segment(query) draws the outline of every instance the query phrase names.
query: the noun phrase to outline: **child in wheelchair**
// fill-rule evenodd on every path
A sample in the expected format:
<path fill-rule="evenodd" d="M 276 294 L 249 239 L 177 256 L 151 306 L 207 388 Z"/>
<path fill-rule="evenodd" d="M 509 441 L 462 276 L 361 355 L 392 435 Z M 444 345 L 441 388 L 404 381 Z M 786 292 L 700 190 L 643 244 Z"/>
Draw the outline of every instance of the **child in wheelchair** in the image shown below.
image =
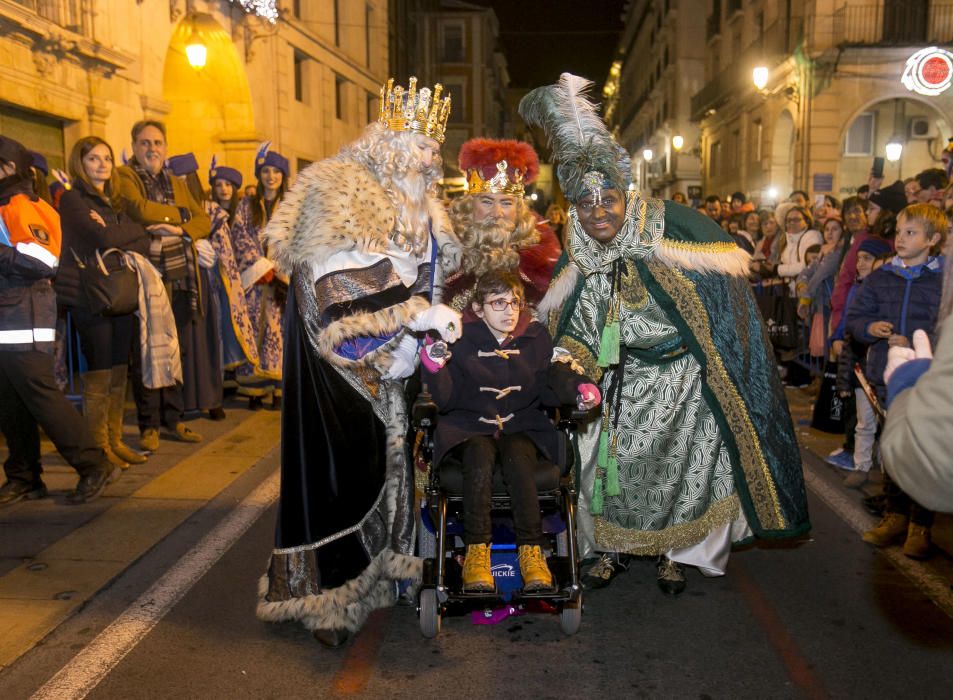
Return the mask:
<path fill-rule="evenodd" d="M 601 400 L 600 392 L 591 380 L 574 372 L 567 363 L 553 362 L 553 345 L 550 333 L 525 310 L 523 285 L 517 275 L 502 270 L 485 273 L 476 284 L 471 304 L 475 320 L 465 321 L 461 339 L 450 348 L 443 342 L 426 345 L 420 350 L 424 376 L 440 414 L 434 441 L 434 466 L 453 451 L 463 464 L 463 501 L 465 557 L 462 576 L 464 593 L 489 592 L 496 590 L 490 564 L 492 483 L 495 463 L 499 462 L 511 501 L 519 565 L 526 593 L 554 589 L 553 577 L 540 547 L 543 537 L 540 511 L 534 474 L 541 460 L 559 464 L 565 444 L 542 407 L 575 404 L 581 409 L 594 408 Z"/>

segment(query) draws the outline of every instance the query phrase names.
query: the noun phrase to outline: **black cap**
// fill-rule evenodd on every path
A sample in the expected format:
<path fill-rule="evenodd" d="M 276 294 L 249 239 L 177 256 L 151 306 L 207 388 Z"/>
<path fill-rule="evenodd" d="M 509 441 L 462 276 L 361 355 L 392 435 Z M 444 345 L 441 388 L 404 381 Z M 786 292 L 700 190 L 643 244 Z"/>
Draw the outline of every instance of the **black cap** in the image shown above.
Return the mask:
<path fill-rule="evenodd" d="M 907 206 L 907 200 L 903 182 L 898 180 L 889 186 L 873 192 L 869 195 L 868 200 L 876 205 L 897 215 Z"/>
<path fill-rule="evenodd" d="M 22 177 L 28 176 L 33 163 L 33 155 L 23 145 L 14 140 L 4 136 L 0 136 L 0 161 L 11 162 L 16 165 L 18 175 Z"/>

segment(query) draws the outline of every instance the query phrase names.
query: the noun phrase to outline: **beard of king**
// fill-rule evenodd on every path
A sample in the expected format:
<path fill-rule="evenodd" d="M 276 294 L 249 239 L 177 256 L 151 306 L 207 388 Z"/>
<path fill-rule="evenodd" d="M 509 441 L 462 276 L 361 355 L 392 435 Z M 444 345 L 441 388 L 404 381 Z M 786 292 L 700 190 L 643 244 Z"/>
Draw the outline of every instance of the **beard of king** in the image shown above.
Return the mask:
<path fill-rule="evenodd" d="M 519 266 L 521 249 L 539 242 L 540 237 L 536 227 L 536 220 L 530 208 L 521 197 L 517 202 L 517 214 L 515 224 L 501 217 L 492 217 L 479 221 L 475 220 L 473 203 L 476 195 L 467 195 L 453 201 L 449 211 L 451 222 L 463 248 L 461 264 L 461 271 L 477 278 L 489 270 L 502 269 L 516 272 Z"/>

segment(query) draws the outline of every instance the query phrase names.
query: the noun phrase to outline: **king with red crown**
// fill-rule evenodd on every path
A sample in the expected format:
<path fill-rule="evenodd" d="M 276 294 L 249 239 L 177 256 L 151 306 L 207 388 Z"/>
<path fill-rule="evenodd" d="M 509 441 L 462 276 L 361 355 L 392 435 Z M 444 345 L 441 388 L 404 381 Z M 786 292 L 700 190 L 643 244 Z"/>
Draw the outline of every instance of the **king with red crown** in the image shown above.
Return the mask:
<path fill-rule="evenodd" d="M 450 217 L 455 231 L 463 246 L 462 265 L 459 271 L 448 279 L 444 295 L 455 309 L 464 311 L 470 308 L 469 300 L 477 277 L 490 270 L 502 268 L 518 272 L 526 287 L 527 301 L 534 306 L 545 294 L 561 249 L 556 235 L 531 209 L 524 198 L 526 186 L 535 181 L 539 173 L 538 155 L 530 144 L 514 140 L 479 138 L 466 141 L 460 149 L 458 161 L 467 178 L 467 194 L 453 202 L 450 208 Z"/>

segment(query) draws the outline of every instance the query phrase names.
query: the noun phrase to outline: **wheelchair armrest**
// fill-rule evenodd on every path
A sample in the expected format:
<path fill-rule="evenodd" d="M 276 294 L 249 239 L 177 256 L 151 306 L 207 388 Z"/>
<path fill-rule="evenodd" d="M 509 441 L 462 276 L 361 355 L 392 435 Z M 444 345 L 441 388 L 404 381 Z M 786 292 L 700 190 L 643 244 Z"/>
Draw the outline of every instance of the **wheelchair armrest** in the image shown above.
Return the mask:
<path fill-rule="evenodd" d="M 427 388 L 426 384 L 424 384 L 421 392 L 416 398 L 411 409 L 411 423 L 414 428 L 431 428 L 435 426 L 437 420 L 438 408 Z"/>
<path fill-rule="evenodd" d="M 565 404 L 558 409 L 558 415 L 557 428 L 564 430 L 575 430 L 580 423 L 586 423 L 598 414 L 598 408 L 594 408 L 586 410 L 581 410 L 574 404 Z"/>

